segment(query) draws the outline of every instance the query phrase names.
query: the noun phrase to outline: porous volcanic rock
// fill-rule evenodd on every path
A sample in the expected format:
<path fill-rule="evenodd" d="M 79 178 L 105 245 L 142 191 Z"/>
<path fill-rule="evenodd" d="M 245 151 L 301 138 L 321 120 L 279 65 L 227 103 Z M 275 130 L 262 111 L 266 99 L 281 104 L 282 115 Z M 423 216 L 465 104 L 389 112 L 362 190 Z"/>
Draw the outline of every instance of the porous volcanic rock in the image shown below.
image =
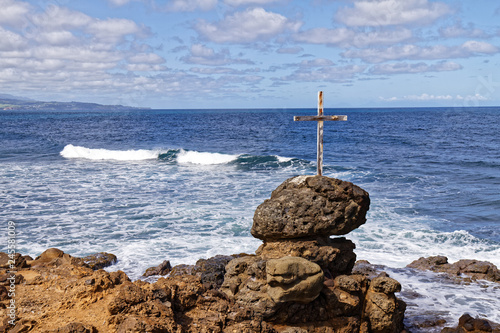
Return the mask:
<path fill-rule="evenodd" d="M 297 176 L 287 180 L 272 192 L 271 198 L 264 201 L 255 211 L 251 232 L 254 237 L 267 241 L 273 240 L 298 238 L 315 236 L 344 235 L 357 228 L 366 222 L 366 213 L 369 208 L 370 201 L 368 193 L 359 187 L 349 182 L 322 176 Z"/>
<path fill-rule="evenodd" d="M 351 241 L 343 237 L 336 238 L 321 237 L 314 239 L 292 239 L 264 242 L 255 253 L 265 259 L 275 259 L 290 256 L 301 257 L 319 265 L 326 274 L 333 277 L 344 274 L 350 274 L 356 260 L 356 255 L 353 250 L 355 249 L 355 244 Z"/>
<path fill-rule="evenodd" d="M 364 314 L 368 320 L 370 331 L 373 332 L 385 333 L 400 332 L 403 330 L 403 318 L 406 305 L 402 300 L 397 299 L 394 293 L 401 291 L 401 285 L 394 279 L 382 276 L 376 278 L 371 281 L 370 286 L 366 295 Z"/>

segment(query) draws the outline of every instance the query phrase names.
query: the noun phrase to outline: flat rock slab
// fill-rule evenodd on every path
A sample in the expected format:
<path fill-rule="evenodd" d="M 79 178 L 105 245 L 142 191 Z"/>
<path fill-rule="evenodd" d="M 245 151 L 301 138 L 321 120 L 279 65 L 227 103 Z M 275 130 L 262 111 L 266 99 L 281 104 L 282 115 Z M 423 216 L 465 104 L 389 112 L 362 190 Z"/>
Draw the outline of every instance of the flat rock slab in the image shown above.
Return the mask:
<path fill-rule="evenodd" d="M 366 213 L 369 208 L 370 201 L 368 193 L 359 187 L 349 182 L 323 176 L 297 176 L 287 180 L 272 192 L 271 198 L 259 205 L 255 212 L 251 232 L 254 237 L 267 241 L 273 240 L 335 235 L 344 235 L 357 228 L 366 222 Z"/>

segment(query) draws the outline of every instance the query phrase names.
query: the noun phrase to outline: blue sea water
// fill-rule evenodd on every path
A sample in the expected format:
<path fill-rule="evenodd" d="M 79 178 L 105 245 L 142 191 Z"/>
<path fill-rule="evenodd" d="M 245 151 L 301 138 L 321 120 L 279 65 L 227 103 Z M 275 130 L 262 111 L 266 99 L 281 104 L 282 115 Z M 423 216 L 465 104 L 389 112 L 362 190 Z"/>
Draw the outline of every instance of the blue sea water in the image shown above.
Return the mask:
<path fill-rule="evenodd" d="M 313 115 L 315 110 L 250 109 L 246 110 L 159 110 L 107 112 L 42 112 L 0 111 L 0 219 L 5 225 L 0 241 L 4 251 L 7 243 L 7 220 L 16 222 L 18 252 L 35 257 L 48 248 L 56 247 L 77 257 L 103 251 L 116 254 L 120 260 L 111 270 L 122 269 L 135 280 L 148 268 L 168 259 L 173 264 L 190 263 L 218 254 L 253 253 L 261 243 L 250 235 L 254 209 L 283 181 L 295 175 L 316 173 L 316 125 L 312 122 L 293 122 L 293 115 Z M 367 224 L 346 236 L 356 243 L 357 258 L 398 269 L 423 256 L 444 255 L 452 262 L 464 258 L 486 260 L 500 266 L 500 108 L 421 108 L 415 109 L 326 109 L 324 114 L 347 114 L 348 122 L 325 122 L 324 175 L 353 182 L 370 192 L 371 203 Z M 454 289 L 440 294 L 434 291 L 425 298 L 426 305 L 450 303 L 449 315 L 453 318 L 466 311 L 482 315 L 499 322 L 500 290 L 490 287 L 478 305 L 470 310 Z M 404 276 L 394 271 L 400 281 L 423 294 L 427 288 L 417 276 Z M 468 300 L 479 293 L 460 289 Z"/>

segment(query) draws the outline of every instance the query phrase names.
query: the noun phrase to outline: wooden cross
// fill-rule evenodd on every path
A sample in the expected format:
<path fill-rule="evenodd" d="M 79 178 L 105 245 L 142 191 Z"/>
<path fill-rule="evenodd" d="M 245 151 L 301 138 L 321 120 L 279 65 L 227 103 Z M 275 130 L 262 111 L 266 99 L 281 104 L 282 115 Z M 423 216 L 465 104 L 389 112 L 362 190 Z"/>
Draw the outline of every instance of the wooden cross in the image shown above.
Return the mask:
<path fill-rule="evenodd" d="M 317 121 L 317 171 L 318 175 L 322 175 L 323 149 L 323 121 L 347 121 L 347 115 L 334 115 L 330 116 L 326 115 L 323 115 L 323 92 L 319 90 L 318 95 L 318 116 L 294 116 L 294 121 Z"/>

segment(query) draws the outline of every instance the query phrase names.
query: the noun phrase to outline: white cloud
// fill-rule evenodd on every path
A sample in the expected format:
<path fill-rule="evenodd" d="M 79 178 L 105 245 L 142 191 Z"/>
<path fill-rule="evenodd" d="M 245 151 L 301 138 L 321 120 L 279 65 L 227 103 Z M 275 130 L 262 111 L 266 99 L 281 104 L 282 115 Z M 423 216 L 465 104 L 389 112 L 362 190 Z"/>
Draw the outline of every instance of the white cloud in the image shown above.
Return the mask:
<path fill-rule="evenodd" d="M 451 12 L 451 8 L 443 2 L 430 2 L 426 0 L 356 0 L 353 7 L 345 7 L 340 9 L 335 16 L 338 21 L 350 26 L 378 26 L 401 25 L 409 24 L 416 25 L 426 25 Z"/>
<path fill-rule="evenodd" d="M 128 62 L 135 64 L 161 64 L 165 63 L 165 59 L 156 54 L 152 53 L 138 53 L 128 58 Z"/>
<path fill-rule="evenodd" d="M 461 65 L 454 62 L 442 61 L 435 64 L 430 65 L 422 62 L 417 63 L 397 62 L 399 63 L 382 64 L 376 65 L 370 68 L 369 71 L 370 74 L 380 75 L 401 74 L 409 74 L 429 72 L 453 71 L 463 69 Z"/>
<path fill-rule="evenodd" d="M 126 70 L 133 72 L 152 72 L 165 71 L 169 69 L 166 66 L 150 64 L 143 63 L 141 64 L 131 63 L 126 66 Z"/>
<path fill-rule="evenodd" d="M 225 3 L 232 6 L 253 5 L 263 5 L 274 2 L 279 1 L 280 0 L 224 0 L 224 4 Z"/>
<path fill-rule="evenodd" d="M 423 93 L 419 95 L 408 95 L 401 97 L 391 97 L 387 98 L 383 97 L 379 97 L 380 100 L 392 102 L 397 101 L 485 101 L 489 99 L 481 94 L 469 95 L 465 96 L 459 95 L 452 96 L 451 94 L 445 95 L 438 95 Z"/>
<path fill-rule="evenodd" d="M 340 54 L 345 58 L 357 58 L 370 63 L 379 63 L 392 60 L 399 60 L 403 59 L 410 60 L 432 60 L 458 58 L 468 58 L 473 56 L 493 54 L 498 53 L 499 49 L 493 45 L 485 42 L 475 41 L 468 41 L 458 46 L 451 46 L 437 45 L 425 47 L 410 44 L 398 46 L 393 46 L 386 49 L 372 48 L 357 50 L 348 50 Z"/>
<path fill-rule="evenodd" d="M 31 7 L 28 3 L 19 1 L 9 0 L 0 0 L 0 25 L 6 25 L 11 26 L 17 28 L 23 27 L 27 22 L 27 15 L 30 11 Z"/>
<path fill-rule="evenodd" d="M 81 12 L 71 10 L 67 8 L 52 5 L 47 8 L 45 12 L 33 15 L 33 24 L 35 24 L 38 29 L 45 31 L 55 31 L 76 29 L 84 27 L 91 23 L 94 20 L 89 16 Z"/>
<path fill-rule="evenodd" d="M 493 45 L 486 42 L 472 40 L 466 42 L 462 45 L 462 49 L 468 51 L 472 53 L 489 54 L 493 54 L 498 52 L 499 51 L 497 47 Z"/>
<path fill-rule="evenodd" d="M 133 0 L 108 0 L 110 3 L 116 6 L 122 6 L 132 1 L 135 1 Z"/>
<path fill-rule="evenodd" d="M 304 68 L 318 67 L 333 66 L 334 64 L 331 60 L 323 58 L 317 58 L 313 60 L 303 60 L 299 65 L 299 67 Z"/>
<path fill-rule="evenodd" d="M 202 65 L 213 66 L 219 66 L 233 64 L 252 64 L 253 62 L 248 60 L 242 59 L 234 59 L 232 58 L 228 49 L 224 49 L 219 52 L 215 52 L 215 50 L 204 45 L 200 44 L 193 44 L 190 49 L 190 54 L 181 58 L 185 63 Z"/>
<path fill-rule="evenodd" d="M 331 29 L 323 28 L 314 28 L 312 29 L 300 32 L 294 35 L 294 39 L 297 41 L 302 42 L 313 44 L 330 44 L 332 45 L 344 43 L 348 40 L 351 40 L 354 36 L 354 31 L 344 28 Z"/>
<path fill-rule="evenodd" d="M 25 38 L 24 38 L 20 35 L 0 27 L 0 51 L 16 50 L 20 50 L 25 48 L 27 46 L 27 42 Z"/>
<path fill-rule="evenodd" d="M 40 32 L 33 37 L 37 40 L 36 41 L 42 44 L 56 45 L 67 45 L 74 44 L 78 43 L 78 39 L 69 31 L 49 31 L 45 32 Z"/>
<path fill-rule="evenodd" d="M 299 69 L 290 75 L 282 77 L 278 79 L 273 79 L 276 81 L 287 81 L 310 82 L 345 82 L 351 80 L 356 77 L 356 75 L 361 73 L 365 71 L 366 66 L 352 65 L 348 65 L 346 66 L 333 66 L 321 67 L 315 70 L 311 70 L 311 66 L 306 66 Z"/>
<path fill-rule="evenodd" d="M 125 36 L 130 35 L 139 34 L 144 32 L 136 23 L 130 20 L 126 19 L 107 19 L 105 20 L 94 20 L 86 27 L 86 31 L 92 34 L 95 38 L 101 42 L 106 43 L 117 43 L 121 41 Z"/>
<path fill-rule="evenodd" d="M 98 93 L 109 92 L 119 88 L 133 89 L 132 77 L 136 77 L 134 73 L 129 73 L 129 77 L 119 76 L 124 69 L 131 71 L 165 71 L 164 59 L 154 53 L 138 52 L 139 45 L 146 45 L 140 41 L 147 36 L 149 31 L 130 20 L 117 18 L 100 19 L 89 16 L 81 12 L 54 5 L 50 5 L 45 8 L 26 6 L 20 1 L 14 3 L 6 0 L 0 0 L 0 5 L 5 5 L 0 15 L 0 84 L 21 91 L 49 91 L 53 94 L 57 93 L 90 91 Z M 3 16 L 7 12 L 15 18 L 24 21 L 17 24 L 11 24 L 10 19 Z M 2 27 L 9 26 L 9 30 Z"/>
<path fill-rule="evenodd" d="M 402 28 L 361 32 L 345 28 L 328 29 L 326 28 L 316 28 L 300 32 L 294 35 L 296 41 L 314 44 L 337 45 L 344 47 L 352 46 L 358 48 L 360 48 L 372 45 L 390 45 L 402 42 L 412 38 L 412 34 L 411 30 Z"/>
<path fill-rule="evenodd" d="M 175 12 L 180 11 L 187 11 L 185 12 L 200 10 L 207 11 L 213 9 L 217 4 L 217 0 L 171 0 L 165 8 L 166 10 Z"/>
<path fill-rule="evenodd" d="M 265 11 L 263 8 L 251 8 L 242 12 L 238 12 L 226 17 L 221 21 L 214 24 L 201 20 L 195 27 L 199 34 L 214 42 L 221 43 L 244 43 L 262 40 L 268 40 L 275 36 L 288 30 L 297 31 L 302 23 L 289 20 L 285 17 L 279 14 Z"/>
<path fill-rule="evenodd" d="M 463 37 L 474 38 L 487 37 L 486 33 L 482 29 L 475 28 L 474 24 L 470 23 L 466 26 L 462 25 L 461 21 L 457 21 L 455 24 L 448 26 L 439 28 L 439 32 L 440 36 L 446 38 L 452 38 Z"/>

